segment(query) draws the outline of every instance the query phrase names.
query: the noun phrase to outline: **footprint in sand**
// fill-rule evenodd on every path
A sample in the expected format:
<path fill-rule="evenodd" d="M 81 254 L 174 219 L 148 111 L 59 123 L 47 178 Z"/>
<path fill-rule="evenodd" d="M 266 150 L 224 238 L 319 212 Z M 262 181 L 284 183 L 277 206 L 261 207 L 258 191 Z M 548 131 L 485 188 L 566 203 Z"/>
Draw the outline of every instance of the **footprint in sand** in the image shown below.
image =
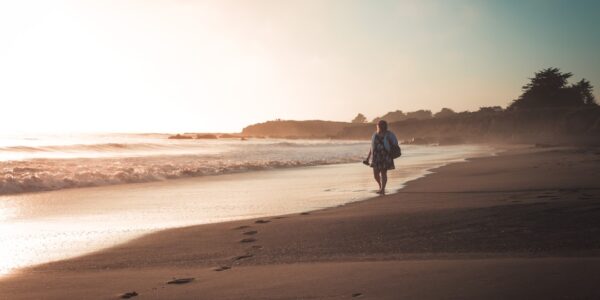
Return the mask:
<path fill-rule="evenodd" d="M 120 298 L 125 299 L 127 299 L 135 297 L 139 295 L 137 292 L 133 291 L 131 292 L 127 292 L 121 295 Z"/>
<path fill-rule="evenodd" d="M 258 233 L 258 231 L 254 230 L 250 230 L 252 231 L 247 231 L 242 234 L 246 235 L 254 235 Z"/>
<path fill-rule="evenodd" d="M 219 272 L 231 269 L 231 267 L 227 266 L 221 266 L 212 270 Z"/>
<path fill-rule="evenodd" d="M 250 228 L 250 226 L 244 225 L 242 226 L 241 226 L 234 228 L 234 230 L 238 230 Z"/>
<path fill-rule="evenodd" d="M 311 213 L 307 212 L 304 212 L 300 213 L 300 215 L 308 215 Z"/>
<path fill-rule="evenodd" d="M 249 243 L 254 242 L 257 240 L 254 238 L 246 238 L 239 241 L 242 243 Z"/>
<path fill-rule="evenodd" d="M 180 279 L 173 278 L 173 280 L 167 282 L 167 284 L 185 284 L 193 281 L 196 278 L 178 278 Z"/>
<path fill-rule="evenodd" d="M 253 255 L 251 254 L 243 254 L 245 255 L 241 255 L 233 258 L 232 260 L 234 261 L 238 261 L 244 259 L 253 257 Z"/>
<path fill-rule="evenodd" d="M 356 298 L 354 297 L 360 297 L 364 294 L 360 293 L 355 293 L 351 295 L 353 296 L 352 297 Z"/>
<path fill-rule="evenodd" d="M 255 223 L 259 224 L 263 224 L 271 222 L 268 220 L 261 220 L 263 219 L 255 221 Z"/>

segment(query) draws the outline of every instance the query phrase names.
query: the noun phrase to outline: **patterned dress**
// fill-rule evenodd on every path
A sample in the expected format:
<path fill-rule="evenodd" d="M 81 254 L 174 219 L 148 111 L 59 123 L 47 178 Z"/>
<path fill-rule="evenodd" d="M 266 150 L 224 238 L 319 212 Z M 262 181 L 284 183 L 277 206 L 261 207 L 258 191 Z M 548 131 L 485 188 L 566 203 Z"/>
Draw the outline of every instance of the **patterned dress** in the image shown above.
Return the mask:
<path fill-rule="evenodd" d="M 394 162 L 392 158 L 389 154 L 384 145 L 385 136 L 381 136 L 378 134 L 374 134 L 374 142 L 372 152 L 372 158 L 371 167 L 377 170 L 391 170 L 395 169 Z"/>

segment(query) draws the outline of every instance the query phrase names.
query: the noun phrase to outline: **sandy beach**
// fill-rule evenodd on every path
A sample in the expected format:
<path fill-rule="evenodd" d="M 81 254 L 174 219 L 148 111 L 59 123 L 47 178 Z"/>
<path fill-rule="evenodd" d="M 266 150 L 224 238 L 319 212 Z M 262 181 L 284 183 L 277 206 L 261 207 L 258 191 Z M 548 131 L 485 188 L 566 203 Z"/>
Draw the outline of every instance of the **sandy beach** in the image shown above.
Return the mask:
<path fill-rule="evenodd" d="M 411 182 L 398 193 L 333 208 L 298 214 L 172 229 L 151 234 L 119 246 L 81 257 L 42 265 L 23 270 L 0 280 L 0 299 L 116 299 L 128 292 L 136 292 L 135 299 L 471 299 L 597 299 L 600 295 L 600 201 L 600 148 L 521 147 L 511 149 L 497 156 L 475 159 L 438 168 L 434 173 Z M 194 278 L 189 283 L 169 284 L 172 279 Z"/>
<path fill-rule="evenodd" d="M 217 299 L 222 300 L 365 299 L 600 299 L 600 59 L 600 1 L 445 1 L 441 0 L 329 1 L 143 1 L 40 0 L 0 1 L 0 97 L 4 114 L 0 117 L 0 300 L 127 299 Z"/>

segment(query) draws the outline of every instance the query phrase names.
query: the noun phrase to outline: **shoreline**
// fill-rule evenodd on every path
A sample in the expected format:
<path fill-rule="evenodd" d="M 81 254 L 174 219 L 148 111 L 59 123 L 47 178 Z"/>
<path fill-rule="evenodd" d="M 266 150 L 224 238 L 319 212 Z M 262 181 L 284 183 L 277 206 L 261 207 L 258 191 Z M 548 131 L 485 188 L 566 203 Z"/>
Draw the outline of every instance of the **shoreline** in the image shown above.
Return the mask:
<path fill-rule="evenodd" d="M 600 278 L 600 240 L 592 233 L 600 229 L 598 203 L 600 185 L 593 180 L 600 163 L 600 152 L 596 149 L 563 148 L 539 149 L 510 149 L 499 154 L 435 168 L 431 174 L 409 182 L 397 193 L 306 213 L 255 219 L 192 226 L 156 232 L 118 246 L 84 256 L 25 269 L 0 280 L 0 298 L 16 299 L 40 296 L 49 299 L 81 295 L 91 298 L 114 298 L 128 290 L 136 291 L 145 298 L 193 298 L 202 296 L 235 299 L 243 295 L 250 299 L 270 298 L 283 299 L 312 296 L 338 298 L 369 297 L 394 299 L 397 295 L 439 298 L 445 294 L 502 298 L 488 289 L 463 286 L 461 291 L 454 288 L 436 293 L 425 289 L 427 281 L 436 278 L 448 283 L 455 274 L 475 281 L 490 280 L 490 276 L 500 276 L 500 283 L 518 285 L 502 274 L 507 265 L 511 271 L 523 271 L 522 265 L 540 264 L 540 269 L 524 272 L 547 283 L 556 279 L 540 270 L 558 268 L 575 277 Z M 582 279 L 568 284 L 553 284 L 554 295 L 537 288 L 521 295 L 557 297 L 561 295 L 599 295 L 600 291 L 590 288 L 588 280 Z M 412 282 L 421 289 L 401 287 L 407 283 L 390 280 L 390 276 L 406 276 L 406 272 L 414 272 Z M 193 282 L 179 286 L 165 285 L 167 279 L 186 276 L 197 278 Z M 471 271 L 453 270 L 458 266 L 471 266 Z M 352 275 L 355 271 L 372 274 L 368 276 Z M 482 275 L 481 265 L 492 264 Z M 445 270 L 446 276 L 436 275 L 435 270 Z M 362 285 L 359 291 L 352 292 L 354 284 Z M 219 272 L 214 270 L 221 267 L 231 267 Z M 264 278 L 264 286 L 256 281 Z M 163 283 L 157 279 L 166 276 Z M 524 290 L 515 286 L 515 292 Z M 322 277 L 326 273 L 334 277 Z"/>
<path fill-rule="evenodd" d="M 3 211 L 8 211 L 9 218 L 0 220 L 0 243 L 8 244 L 3 251 L 4 255 L 13 259 L 0 261 L 0 272 L 3 276 L 21 268 L 80 256 L 115 246 L 147 234 L 171 228 L 304 212 L 375 197 L 370 169 L 358 163 L 281 169 L 181 179 L 147 183 L 74 189 L 3 198 Z M 397 191 L 403 183 L 425 175 L 427 170 L 467 157 L 488 154 L 488 148 L 473 147 L 450 149 L 444 148 L 421 149 L 403 160 L 399 171 L 391 174 L 389 192 Z M 44 219 L 50 219 L 51 229 L 42 223 Z M 11 218 L 10 211 L 17 212 Z M 459 149 L 465 151 L 460 155 Z"/>
<path fill-rule="evenodd" d="M 353 163 L 362 159 L 361 156 L 350 158 L 345 158 L 340 160 L 324 161 L 317 160 L 311 161 L 304 161 L 297 164 L 280 164 L 257 166 L 249 166 L 246 170 L 245 168 L 237 169 L 225 169 L 216 173 L 202 173 L 191 175 L 178 175 L 174 177 L 170 177 L 146 179 L 131 179 L 133 181 L 93 183 L 63 187 L 36 187 L 36 189 L 28 190 L 0 191 L 0 198 L 25 195 L 33 195 L 42 193 L 93 188 L 114 187 L 141 184 L 150 184 L 164 182 L 172 182 L 172 181 L 228 175 L 242 174 L 256 172 L 278 170 L 287 170 L 300 168 L 324 166 Z M 487 144 L 473 143 L 472 144 L 450 145 L 405 145 L 411 147 L 443 147 L 448 149 L 455 147 L 491 147 Z M 75 157 L 65 159 L 82 160 L 91 160 L 98 159 L 103 160 L 116 159 L 120 159 L 124 157 L 99 157 L 95 158 L 87 157 Z M 14 160 L 0 161 L 6 163 L 18 163 L 28 160 L 25 159 L 21 160 Z M 345 140 L 342 142 L 363 142 L 361 141 Z M 47 159 L 63 161 L 63 159 L 49 158 Z M 286 142 L 283 138 L 281 141 Z M 311 140 L 302 140 L 305 141 L 313 141 Z"/>

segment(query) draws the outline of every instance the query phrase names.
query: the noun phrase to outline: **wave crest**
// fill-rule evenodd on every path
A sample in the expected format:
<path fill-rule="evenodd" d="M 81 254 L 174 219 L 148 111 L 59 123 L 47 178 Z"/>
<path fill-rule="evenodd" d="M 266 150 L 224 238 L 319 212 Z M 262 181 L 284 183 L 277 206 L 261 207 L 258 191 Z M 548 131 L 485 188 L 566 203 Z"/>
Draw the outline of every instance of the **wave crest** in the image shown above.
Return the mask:
<path fill-rule="evenodd" d="M 243 161 L 237 162 L 225 160 L 194 160 L 189 158 L 185 161 L 180 158 L 174 159 L 175 163 L 165 162 L 150 162 L 144 163 L 142 159 L 122 159 L 48 160 L 28 161 L 29 166 L 16 166 L 10 167 L 5 164 L 0 170 L 0 195 L 13 194 L 73 188 L 159 181 L 163 180 L 261 170 L 342 163 L 357 161 L 359 157 L 348 157 L 333 159 L 293 160 L 284 161 L 272 160 Z"/>

